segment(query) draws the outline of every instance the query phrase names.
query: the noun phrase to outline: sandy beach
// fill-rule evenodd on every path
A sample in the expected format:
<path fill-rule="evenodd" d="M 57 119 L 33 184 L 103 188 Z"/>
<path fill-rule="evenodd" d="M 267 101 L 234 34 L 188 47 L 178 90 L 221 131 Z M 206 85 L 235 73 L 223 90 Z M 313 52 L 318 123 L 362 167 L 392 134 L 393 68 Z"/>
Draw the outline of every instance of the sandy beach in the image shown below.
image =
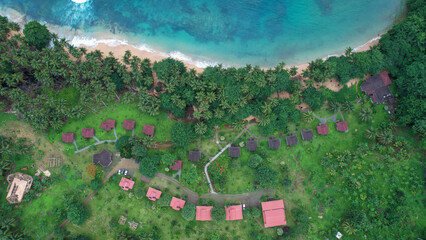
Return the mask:
<path fill-rule="evenodd" d="M 104 54 L 108 54 L 109 52 L 113 53 L 116 58 L 122 59 L 126 50 L 130 50 L 133 55 L 143 59 L 144 58 L 149 58 L 152 62 L 156 61 L 160 61 L 168 57 L 161 54 L 147 51 L 139 49 L 130 45 L 126 45 L 110 46 L 101 42 L 97 46 L 93 47 L 87 47 L 89 51 L 99 50 L 103 52 Z M 354 52 L 358 52 L 367 51 L 373 46 L 377 45 L 380 39 L 379 37 L 378 37 L 371 40 L 359 47 L 355 48 Z M 201 73 L 204 69 L 196 66 L 183 60 L 182 60 L 187 68 L 195 69 L 197 73 Z M 306 64 L 296 65 L 299 72 L 308 67 L 309 63 L 304 63 Z M 294 67 L 290 65 L 286 67 L 288 68 Z M 84 47 L 86 46 L 81 46 Z"/>

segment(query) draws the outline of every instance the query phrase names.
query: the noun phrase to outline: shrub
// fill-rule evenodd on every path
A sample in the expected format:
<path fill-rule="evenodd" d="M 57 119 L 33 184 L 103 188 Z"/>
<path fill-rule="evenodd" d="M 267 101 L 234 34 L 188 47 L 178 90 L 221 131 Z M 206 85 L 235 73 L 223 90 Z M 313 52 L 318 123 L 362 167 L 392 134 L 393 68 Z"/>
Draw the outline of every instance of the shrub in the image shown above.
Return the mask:
<path fill-rule="evenodd" d="M 25 24 L 23 32 L 25 36 L 25 40 L 28 44 L 28 45 L 36 47 L 39 51 L 40 50 L 44 48 L 47 47 L 51 39 L 51 35 L 46 26 L 45 25 L 41 25 L 39 22 L 35 21 L 30 21 L 29 23 Z"/>
<path fill-rule="evenodd" d="M 171 199 L 172 199 L 172 195 L 168 193 L 167 193 L 163 195 L 162 195 L 158 201 L 157 201 L 159 206 L 165 207 L 170 205 Z"/>
<path fill-rule="evenodd" d="M 120 151 L 120 155 L 125 158 L 131 158 L 132 156 L 132 146 L 129 141 L 130 137 L 128 136 L 122 136 L 116 141 L 115 146 L 116 150 Z"/>
<path fill-rule="evenodd" d="M 196 214 L 196 210 L 195 205 L 189 202 L 187 202 L 183 208 L 182 211 L 182 215 L 185 220 L 190 221 L 194 219 Z"/>
<path fill-rule="evenodd" d="M 172 165 L 176 159 L 177 158 L 173 155 L 170 154 L 166 154 L 162 156 L 161 159 L 162 163 L 167 165 L 168 166 Z"/>
<path fill-rule="evenodd" d="M 255 180 L 256 181 L 264 188 L 270 188 L 274 186 L 277 181 L 277 172 L 266 166 L 263 166 L 256 169 Z"/>
<path fill-rule="evenodd" d="M 91 189 L 95 191 L 97 191 L 101 189 L 102 185 L 101 181 L 97 178 L 93 178 L 95 179 L 91 180 Z"/>
<path fill-rule="evenodd" d="M 260 209 L 253 207 L 251 208 L 247 208 L 244 212 L 245 218 L 249 218 L 248 219 L 252 218 L 256 218 L 260 216 L 261 214 L 261 213 Z"/>
<path fill-rule="evenodd" d="M 144 189 L 141 187 L 139 187 L 135 189 L 134 192 L 136 198 L 139 199 L 143 199 L 141 198 L 145 197 L 146 193 Z"/>
<path fill-rule="evenodd" d="M 224 207 L 213 207 L 212 211 L 211 209 L 211 214 L 212 220 L 217 221 L 222 221 L 226 220 L 226 212 Z"/>
<path fill-rule="evenodd" d="M 257 168 L 263 161 L 262 157 L 256 154 L 250 157 L 248 162 L 248 166 L 252 168 Z"/>
<path fill-rule="evenodd" d="M 198 177 L 198 175 L 195 167 L 191 167 L 186 171 L 185 171 L 182 177 L 183 177 L 183 178 L 187 184 L 192 184 L 196 182 Z"/>
<path fill-rule="evenodd" d="M 72 222 L 77 225 L 80 225 L 84 223 L 89 216 L 89 212 L 86 210 L 81 202 L 69 202 L 67 205 L 68 208 L 67 213 L 67 218 Z"/>

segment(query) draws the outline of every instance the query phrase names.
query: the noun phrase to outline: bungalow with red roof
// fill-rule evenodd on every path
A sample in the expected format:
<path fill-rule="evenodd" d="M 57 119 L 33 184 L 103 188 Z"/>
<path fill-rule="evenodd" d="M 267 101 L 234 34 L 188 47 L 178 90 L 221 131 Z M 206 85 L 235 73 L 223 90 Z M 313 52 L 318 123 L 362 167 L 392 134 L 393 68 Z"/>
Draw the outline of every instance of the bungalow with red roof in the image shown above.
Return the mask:
<path fill-rule="evenodd" d="M 87 138 L 92 138 L 94 135 L 94 129 L 92 128 L 83 128 L 82 131 L 82 137 Z"/>
<path fill-rule="evenodd" d="M 170 164 L 170 169 L 177 171 L 180 170 L 183 164 L 182 160 L 176 160 L 171 166 Z"/>
<path fill-rule="evenodd" d="M 123 124 L 123 128 L 127 130 L 133 130 L 135 126 L 135 121 L 131 120 L 124 120 Z"/>
<path fill-rule="evenodd" d="M 122 177 L 121 181 L 120 181 L 119 185 L 123 190 L 128 191 L 128 190 L 133 188 L 135 182 L 126 178 Z"/>
<path fill-rule="evenodd" d="M 343 122 L 336 122 L 336 126 L 338 131 L 343 132 L 348 132 L 348 125 L 346 121 L 341 121 Z"/>
<path fill-rule="evenodd" d="M 150 200 L 155 201 L 159 199 L 162 193 L 161 191 L 155 189 L 150 187 L 148 190 L 148 191 L 146 195 Z"/>
<path fill-rule="evenodd" d="M 74 133 L 63 133 L 62 136 L 62 141 L 65 143 L 72 143 L 74 141 L 74 137 L 75 137 Z"/>
<path fill-rule="evenodd" d="M 115 120 L 107 119 L 105 122 L 101 122 L 101 129 L 103 129 L 107 131 L 109 131 L 114 128 L 115 128 L 116 122 Z"/>
<path fill-rule="evenodd" d="M 264 223 L 265 228 L 278 226 L 285 225 L 287 224 L 285 214 L 285 210 L 283 200 L 274 200 L 276 201 L 262 202 L 262 208 Z"/>
<path fill-rule="evenodd" d="M 143 132 L 145 135 L 152 136 L 154 135 L 155 126 L 151 125 L 143 125 Z"/>
<path fill-rule="evenodd" d="M 317 126 L 317 131 L 319 135 L 327 135 L 328 133 L 328 125 L 326 124 L 321 125 Z"/>
<path fill-rule="evenodd" d="M 226 213 L 226 219 L 227 221 L 242 220 L 243 218 L 242 205 L 237 205 L 235 206 L 225 207 Z"/>
<path fill-rule="evenodd" d="M 186 202 L 185 200 L 184 202 L 184 200 L 173 197 L 172 198 L 170 205 L 173 209 L 178 211 L 182 209 L 184 206 Z"/>
<path fill-rule="evenodd" d="M 212 221 L 211 215 L 211 211 L 213 207 L 211 206 L 197 206 L 196 209 L 196 220 L 199 221 Z"/>

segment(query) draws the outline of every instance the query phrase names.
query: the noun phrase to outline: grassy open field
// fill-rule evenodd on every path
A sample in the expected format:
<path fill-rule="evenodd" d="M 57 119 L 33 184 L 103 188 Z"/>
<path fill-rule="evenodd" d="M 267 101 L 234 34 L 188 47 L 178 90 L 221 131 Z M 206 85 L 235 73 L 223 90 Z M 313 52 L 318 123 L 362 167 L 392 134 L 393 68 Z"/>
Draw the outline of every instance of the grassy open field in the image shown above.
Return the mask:
<path fill-rule="evenodd" d="M 262 165 L 268 166 L 278 172 L 278 181 L 274 188 L 276 195 L 264 197 L 263 201 L 270 197 L 284 200 L 288 226 L 293 227 L 297 225 L 293 210 L 300 209 L 309 213 L 312 235 L 330 236 L 336 230 L 336 224 L 351 204 L 339 190 L 344 188 L 345 182 L 338 179 L 341 175 L 329 176 L 329 169 L 322 164 L 323 157 L 328 154 L 356 150 L 360 144 L 366 142 L 364 135 L 366 128 L 375 127 L 387 122 L 388 114 L 381 105 L 367 105 L 356 104 L 354 112 L 342 114 L 349 126 L 349 133 L 338 132 L 333 122 L 328 120 L 329 134 L 323 137 L 316 133 L 317 119 L 310 122 L 300 121 L 289 126 L 287 132 L 275 132 L 273 135 L 283 133 L 280 150 L 269 150 L 267 139 L 258 140 L 259 146 L 257 151 L 249 152 L 243 147 L 239 158 L 231 159 L 226 151 L 209 168 L 223 168 L 223 182 L 215 184 L 216 191 L 225 194 L 235 194 L 252 192 L 261 188 L 255 182 L 255 170 L 248 166 L 248 161 L 253 154 L 265 156 Z M 91 193 L 90 182 L 92 178 L 87 169 L 91 164 L 93 154 L 106 149 L 116 154 L 114 143 L 107 143 L 95 146 L 77 154 L 73 153 L 75 149 L 72 144 L 64 144 L 60 142 L 62 132 L 75 132 L 78 147 L 94 144 L 94 140 L 86 140 L 81 137 L 81 127 L 95 127 L 95 135 L 101 140 L 114 138 L 112 133 L 100 129 L 100 122 L 109 119 L 115 119 L 117 123 L 117 136 L 131 135 L 121 127 L 124 119 L 136 120 L 135 135 L 142 135 L 142 124 L 151 124 L 156 126 L 155 141 L 170 141 L 170 128 L 173 122 L 164 112 L 154 117 L 139 113 L 134 104 L 113 105 L 96 114 L 92 114 L 79 121 L 70 121 L 61 129 L 57 131 L 52 130 L 45 134 L 36 133 L 26 124 L 15 119 L 14 115 L 0 114 L 0 125 L 4 133 L 28 138 L 34 145 L 34 155 L 17 163 L 17 169 L 34 164 L 36 168 L 48 164 L 49 156 L 59 156 L 62 160 L 62 165 L 48 169 L 52 172 L 52 177 L 40 196 L 22 204 L 17 208 L 26 232 L 35 238 L 43 239 L 51 233 L 55 227 L 67 217 L 64 212 L 65 196 L 71 192 L 79 197 L 82 201 Z M 118 187 L 119 179 L 115 174 L 87 205 L 90 213 L 89 219 L 81 227 L 71 223 L 66 226 L 69 231 L 90 236 L 94 239 L 116 239 L 120 233 L 131 233 L 127 223 L 123 226 L 116 224 L 121 215 L 126 216 L 129 222 L 134 221 L 141 224 L 135 232 L 147 237 L 155 237 L 156 232 L 161 239 L 248 239 L 259 234 L 271 237 L 277 236 L 275 228 L 263 229 L 261 218 L 232 222 L 218 222 L 210 223 L 184 220 L 180 213 L 168 207 L 162 207 L 146 198 L 138 199 L 133 196 L 133 191 L 125 192 Z M 200 196 L 210 192 L 204 173 L 204 166 L 220 149 L 214 138 L 210 139 L 201 138 L 192 142 L 184 149 L 150 150 L 149 155 L 173 154 L 184 162 L 182 170 L 183 176 L 191 166 L 196 168 L 198 177 L 196 183 L 188 184 L 183 180 L 179 183 L 195 192 Z M 145 184 L 140 179 L 141 175 L 137 170 L 133 177 L 136 188 L 161 187 L 162 193 L 170 193 L 176 197 L 185 196 L 180 187 L 163 179 L 154 178 L 150 184 Z M 404 177 L 405 172 L 411 169 L 420 169 L 416 160 L 422 157 L 420 152 L 413 151 L 410 157 L 413 161 L 393 163 L 392 174 Z M 371 171 L 371 167 L 381 158 L 377 151 L 369 151 L 364 162 L 358 164 L 352 174 L 360 174 Z M 392 179 L 389 175 L 383 176 L 383 168 L 372 173 L 371 178 L 377 181 L 377 191 L 386 196 L 390 194 L 386 187 Z M 362 107 L 372 107 L 374 114 L 373 121 L 369 123 L 362 122 L 357 115 Z M 233 140 L 239 131 L 220 126 L 218 136 L 228 142 Z M 188 162 L 188 152 L 200 147 L 205 151 L 200 162 Z M 314 129 L 314 141 L 303 141 L 299 132 L 303 129 Z M 298 145 L 290 148 L 286 145 L 285 138 L 289 133 L 296 134 L 299 140 Z M 113 164 L 107 169 L 98 168 L 97 175 L 103 178 L 118 162 L 120 157 L 115 157 Z M 413 210 L 423 211 L 416 202 L 421 198 L 417 193 L 413 193 L 412 202 Z M 159 168 L 159 172 L 169 176 L 173 175 L 175 171 L 167 170 L 168 166 L 163 164 Z M 327 117 L 334 114 L 325 109 L 314 112 L 321 117 Z M 235 143 L 245 142 L 251 136 L 247 131 Z M 260 136 L 258 126 L 251 126 L 250 129 L 254 136 Z M 406 131 L 397 131 L 397 135 L 409 137 L 411 133 Z M 32 174 L 37 169 L 31 168 L 23 173 Z M 200 200 L 200 203 L 215 204 L 210 200 Z M 412 147 L 417 143 L 413 138 L 409 138 Z M 4 126 L 16 126 L 8 129 Z M 219 143 L 223 148 L 226 143 Z"/>

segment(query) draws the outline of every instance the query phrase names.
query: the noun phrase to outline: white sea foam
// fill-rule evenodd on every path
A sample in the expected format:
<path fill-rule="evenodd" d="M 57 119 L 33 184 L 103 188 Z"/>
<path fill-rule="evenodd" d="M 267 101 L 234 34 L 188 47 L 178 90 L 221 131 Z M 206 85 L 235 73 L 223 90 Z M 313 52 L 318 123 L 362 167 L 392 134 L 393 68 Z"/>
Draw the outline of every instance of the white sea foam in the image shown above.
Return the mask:
<path fill-rule="evenodd" d="M 71 0 L 72 2 L 79 3 L 79 4 L 87 2 L 89 0 Z"/>
<path fill-rule="evenodd" d="M 373 42 L 381 39 L 381 35 L 379 36 L 374 38 L 368 41 L 360 46 L 357 47 L 353 49 L 353 51 L 357 51 L 364 47 L 365 46 Z"/>
<path fill-rule="evenodd" d="M 115 39 L 98 39 L 90 37 L 85 37 L 77 35 L 70 40 L 70 44 L 71 44 L 77 47 L 83 46 L 91 48 L 95 47 L 99 44 L 104 44 L 111 47 L 115 47 L 120 45 L 124 45 L 133 47 L 139 50 L 157 54 L 163 57 L 170 57 L 174 59 L 182 61 L 195 66 L 199 68 L 205 68 L 209 66 L 214 66 L 218 64 L 217 62 L 214 62 L 196 59 L 178 51 L 172 51 L 168 53 L 154 50 L 153 48 L 146 44 L 138 45 L 133 45 L 129 44 L 127 40 Z"/>

